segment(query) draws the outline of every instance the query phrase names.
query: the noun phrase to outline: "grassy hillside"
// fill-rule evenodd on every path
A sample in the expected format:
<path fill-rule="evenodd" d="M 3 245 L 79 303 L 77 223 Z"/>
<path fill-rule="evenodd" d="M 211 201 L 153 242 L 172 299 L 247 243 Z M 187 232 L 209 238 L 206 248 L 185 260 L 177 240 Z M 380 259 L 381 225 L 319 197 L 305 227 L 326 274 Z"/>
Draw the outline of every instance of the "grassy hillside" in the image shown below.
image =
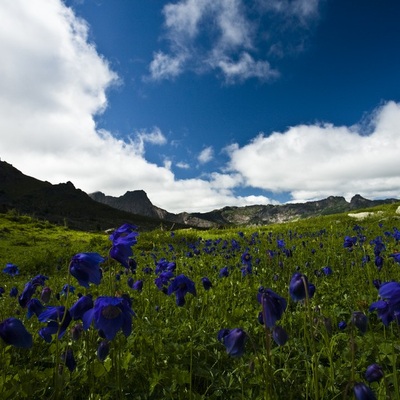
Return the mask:
<path fill-rule="evenodd" d="M 22 399 L 63 398 L 112 400 L 125 398 L 144 399 L 263 399 L 314 400 L 352 399 L 354 388 L 372 391 L 379 400 L 400 398 L 400 365 L 398 342 L 398 323 L 394 320 L 384 325 L 382 317 L 371 307 L 378 298 L 381 283 L 392 281 L 400 283 L 400 267 L 393 256 L 399 250 L 400 222 L 396 204 L 367 209 L 373 213 L 363 220 L 356 220 L 343 213 L 276 225 L 206 230 L 183 229 L 172 232 L 158 229 L 148 232 L 139 232 L 129 269 L 110 257 L 101 266 L 101 282 L 84 287 L 69 272 L 68 265 L 73 256 L 81 252 L 97 252 L 106 258 L 112 244 L 107 234 L 77 231 L 13 213 L 0 214 L 0 266 L 10 262 L 18 266 L 20 275 L 10 276 L 3 272 L 0 282 L 2 291 L 0 315 L 0 349 L 2 356 L 0 371 L 0 397 Z M 71 310 L 84 294 L 99 305 L 105 298 L 112 302 L 97 314 L 104 324 L 90 323 L 91 308 L 75 320 L 48 316 L 51 310 Z M 31 337 L 32 345 L 21 348 L 9 343 L 4 324 L 10 318 L 17 318 Z M 43 283 L 51 292 L 50 299 L 43 300 L 41 283 L 31 295 L 36 308 L 22 307 L 18 297 L 37 274 L 44 274 L 47 278 Z M 314 286 L 315 292 L 308 286 L 307 295 L 301 299 L 293 297 L 291 282 L 297 272 L 303 281 Z M 105 340 L 105 332 L 118 324 L 122 315 L 126 318 L 126 306 L 136 314 L 131 323 L 121 326 L 114 337 Z M 384 376 L 377 382 L 369 382 L 365 375 L 367 368 L 376 363 Z M 270 290 L 284 300 L 272 307 Z M 183 274 L 188 280 L 174 287 Z M 209 289 L 202 283 L 207 277 L 212 285 Z M 116 307 L 114 302 L 123 302 L 125 309 Z M 43 337 L 43 329 L 50 329 L 51 334 Z M 184 293 L 184 302 L 179 302 L 179 293 Z M 12 337 L 18 337 L 22 328 L 18 328 Z M 269 314 L 277 317 L 271 325 Z M 134 285 L 139 282 L 143 285 L 140 290 Z M 75 287 L 65 291 L 65 284 Z M 9 295 L 18 290 L 17 297 Z M 99 353 L 101 346 L 107 350 Z"/>

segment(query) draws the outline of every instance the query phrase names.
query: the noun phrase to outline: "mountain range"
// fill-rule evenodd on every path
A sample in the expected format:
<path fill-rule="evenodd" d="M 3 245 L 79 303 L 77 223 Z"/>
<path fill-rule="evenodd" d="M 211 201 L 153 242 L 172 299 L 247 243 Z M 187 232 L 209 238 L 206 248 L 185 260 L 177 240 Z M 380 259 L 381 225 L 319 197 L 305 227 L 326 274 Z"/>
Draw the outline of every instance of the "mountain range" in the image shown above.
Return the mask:
<path fill-rule="evenodd" d="M 206 213 L 171 213 L 152 204 L 145 191 L 141 190 L 128 191 L 123 195 L 118 197 L 108 196 L 101 192 L 88 194 L 77 188 L 70 182 L 54 185 L 46 181 L 42 181 L 26 175 L 5 161 L 0 161 L 0 213 L 14 210 L 19 213 L 26 214 L 58 224 L 63 224 L 73 229 L 86 230 L 103 230 L 116 227 L 123 223 L 128 222 L 136 224 L 142 230 L 152 230 L 157 228 L 176 229 L 192 227 L 205 229 L 226 226 L 263 225 L 284 222 L 302 218 L 346 212 L 351 212 L 384 204 L 399 203 L 399 199 L 369 200 L 359 195 L 355 195 L 349 203 L 343 196 L 331 196 L 323 200 L 279 205 L 257 205 L 238 207 L 226 207 Z"/>

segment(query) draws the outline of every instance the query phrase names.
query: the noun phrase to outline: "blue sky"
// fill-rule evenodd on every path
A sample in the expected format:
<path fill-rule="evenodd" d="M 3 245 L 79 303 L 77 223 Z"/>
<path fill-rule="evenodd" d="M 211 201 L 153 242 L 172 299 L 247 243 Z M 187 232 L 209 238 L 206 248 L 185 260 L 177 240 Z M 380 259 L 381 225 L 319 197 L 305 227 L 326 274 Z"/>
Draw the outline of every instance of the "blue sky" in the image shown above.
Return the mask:
<path fill-rule="evenodd" d="M 290 201 L 301 202 L 337 195 L 349 198 L 358 193 L 368 198 L 400 197 L 400 69 L 400 2 L 393 0 L 179 0 L 172 1 L 93 0 L 7 0 L 0 3 L 0 13 L 6 21 L 0 29 L 0 50 L 5 61 L 0 66 L 0 157 L 29 175 L 55 183 L 70 181 L 88 193 L 98 190 L 117 197 L 129 190 L 144 189 L 154 204 L 171 212 L 208 211 L 228 205 L 270 204 Z"/>

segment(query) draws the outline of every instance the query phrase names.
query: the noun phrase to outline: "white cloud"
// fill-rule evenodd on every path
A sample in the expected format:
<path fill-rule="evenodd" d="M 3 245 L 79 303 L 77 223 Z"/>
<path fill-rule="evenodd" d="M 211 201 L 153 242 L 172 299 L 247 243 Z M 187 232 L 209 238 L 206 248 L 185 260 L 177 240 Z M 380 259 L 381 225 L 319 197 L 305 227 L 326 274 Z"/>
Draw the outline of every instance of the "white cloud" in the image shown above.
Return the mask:
<path fill-rule="evenodd" d="M 296 18 L 304 22 L 309 19 L 315 17 L 318 13 L 319 4 L 322 0 L 270 0 L 266 2 L 261 0 L 259 4 L 262 9 L 272 11 L 278 14 L 282 14 L 286 16 L 291 16 Z"/>
<path fill-rule="evenodd" d="M 27 175 L 56 184 L 69 181 L 87 193 L 100 190 L 109 195 L 120 196 L 129 190 L 144 189 L 153 203 L 172 212 L 189 211 L 205 211 L 243 202 L 243 198 L 236 198 L 231 190 L 220 191 L 218 187 L 208 180 L 198 179 L 177 180 L 171 170 L 171 163 L 167 158 L 162 166 L 150 163 L 144 157 L 146 144 L 161 145 L 166 144 L 166 139 L 158 127 L 137 132 L 130 141 L 119 140 L 111 132 L 96 128 L 94 116 L 102 112 L 107 106 L 106 90 L 119 83 L 119 79 L 107 62 L 97 51 L 93 43 L 88 42 L 88 25 L 80 19 L 60 0 L 6 0 L 0 2 L 0 14 L 4 18 L 0 27 L 0 51 L 2 55 L 0 66 L 0 158 L 10 163 Z M 181 162 L 180 168 L 187 168 Z"/>
<path fill-rule="evenodd" d="M 357 193 L 369 198 L 399 196 L 400 180 L 400 159 L 397 152 L 400 147 L 400 104 L 389 102 L 374 112 L 372 132 L 369 136 L 348 127 L 338 127 L 328 124 L 323 125 L 295 126 L 282 133 L 274 133 L 268 136 L 260 134 L 251 143 L 241 148 L 232 144 L 228 150 L 230 157 L 230 170 L 242 175 L 247 185 L 275 192 L 290 192 L 296 201 L 303 201 L 335 195 L 343 195 L 348 198 Z"/>
<path fill-rule="evenodd" d="M 255 61 L 252 56 L 247 53 L 242 53 L 238 61 L 230 59 L 225 60 L 221 59 L 217 62 L 219 67 L 225 76 L 226 83 L 233 83 L 237 81 L 243 81 L 250 78 L 257 78 L 261 80 L 266 80 L 271 78 L 275 78 L 279 76 L 279 72 L 270 68 L 270 64 L 266 61 Z"/>
<path fill-rule="evenodd" d="M 158 127 L 154 127 L 152 131 L 143 130 L 136 132 L 136 136 L 134 142 L 133 142 L 136 147 L 137 152 L 142 155 L 145 153 L 145 142 L 155 145 L 163 145 L 167 143 L 167 140 Z"/>
<path fill-rule="evenodd" d="M 184 35 L 188 35 L 190 37 L 195 37 L 198 32 L 198 24 L 202 16 L 204 8 L 211 2 L 202 0 L 188 0 L 184 2 L 179 2 L 174 4 L 170 3 L 164 6 L 163 12 L 165 17 L 165 23 L 166 27 L 172 29 L 171 34 L 178 34 L 179 32 Z"/>
<path fill-rule="evenodd" d="M 253 78 L 264 81 L 277 78 L 280 73 L 275 69 L 270 67 L 270 62 L 262 54 L 261 45 L 265 46 L 267 39 L 262 43 L 259 38 L 271 38 L 271 31 L 265 31 L 265 24 L 271 29 L 281 28 L 285 21 L 290 20 L 290 24 L 292 30 L 317 16 L 319 0 L 301 0 L 287 1 L 275 0 L 264 2 L 257 0 L 248 1 L 240 0 L 181 0 L 174 3 L 169 3 L 164 6 L 163 12 L 165 20 L 165 38 L 169 47 L 169 52 L 156 52 L 150 65 L 150 77 L 155 80 L 175 78 L 187 69 L 200 73 L 214 71 L 221 73 L 226 83 L 231 84 Z M 282 57 L 284 53 L 282 44 L 278 42 L 267 44 L 272 50 L 268 54 L 276 54 L 278 47 Z M 263 23 L 263 15 L 272 16 L 275 28 L 270 24 Z M 299 23 L 293 24 L 294 17 Z"/>
<path fill-rule="evenodd" d="M 168 169 L 169 170 L 170 170 L 172 165 L 172 161 L 168 159 L 164 159 L 164 168 Z"/>
<path fill-rule="evenodd" d="M 210 146 L 205 148 L 199 153 L 198 158 L 197 158 L 201 165 L 211 161 L 213 159 L 214 151 L 212 146 Z"/>
<path fill-rule="evenodd" d="M 184 169 L 189 169 L 190 167 L 191 166 L 187 163 L 183 162 L 179 162 L 175 165 L 179 168 Z"/>
<path fill-rule="evenodd" d="M 158 52 L 154 54 L 154 57 L 150 65 L 150 72 L 151 76 L 154 80 L 169 79 L 174 78 L 180 74 L 183 70 L 183 65 L 185 58 L 181 53 L 177 56 L 172 56 L 165 54 L 162 52 Z"/>

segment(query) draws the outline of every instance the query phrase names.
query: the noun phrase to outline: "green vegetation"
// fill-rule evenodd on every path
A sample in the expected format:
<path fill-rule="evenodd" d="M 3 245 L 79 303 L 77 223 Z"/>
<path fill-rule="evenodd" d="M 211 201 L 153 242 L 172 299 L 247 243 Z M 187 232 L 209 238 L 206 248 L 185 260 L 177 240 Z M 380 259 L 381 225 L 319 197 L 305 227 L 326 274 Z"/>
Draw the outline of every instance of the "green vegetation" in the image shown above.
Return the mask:
<path fill-rule="evenodd" d="M 400 399 L 399 378 L 400 359 L 399 326 L 394 320 L 386 326 L 370 306 L 379 299 L 377 282 L 400 281 L 400 266 L 393 256 L 400 248 L 395 228 L 400 228 L 399 215 L 395 213 L 399 203 L 367 209 L 376 213 L 361 221 L 339 214 L 274 225 L 202 231 L 192 230 L 138 232 L 137 243 L 132 247 L 134 263 L 128 269 L 109 257 L 102 265 L 103 276 L 100 284 L 84 288 L 67 272 L 71 258 L 78 253 L 95 252 L 107 258 L 112 244 L 107 233 L 88 233 L 75 231 L 14 213 L 0 214 L 0 261 L 3 269 L 9 262 L 19 267 L 19 275 L 1 274 L 0 286 L 5 290 L 0 300 L 0 322 L 11 317 L 19 318 L 34 340 L 31 348 L 19 348 L 0 340 L 0 398 L 5 399 L 126 399 L 305 399 L 326 400 L 354 398 L 353 389 L 356 382 L 362 382 L 372 389 L 378 399 Z M 86 330 L 81 329 L 82 320 L 71 321 L 61 339 L 54 335 L 48 343 L 38 333 L 46 325 L 19 304 L 18 297 L 8 295 L 14 286 L 21 295 L 27 282 L 40 273 L 48 277 L 44 284 L 52 293 L 47 306 L 64 306 L 68 310 L 78 299 L 78 294 L 92 295 L 94 301 L 100 296 L 129 296 L 134 315 L 131 333 L 126 336 L 121 330 L 109 343 L 109 353 L 99 358 L 96 350 L 104 339 L 93 324 Z M 271 338 L 273 330 L 258 322 L 262 307 L 257 298 L 261 286 L 286 299 L 287 307 L 276 325 L 283 327 L 289 336 L 287 342 L 280 346 Z M 163 262 L 175 265 L 174 277 L 183 274 L 195 283 L 196 295 L 187 292 L 183 306 L 177 306 L 175 294 L 166 294 L 170 280 L 161 290 L 154 284 Z M 219 330 L 241 328 L 246 334 L 244 353 L 237 357 L 231 356 L 218 336 Z M 289 285 L 294 272 L 304 274 L 315 287 L 315 293 L 295 302 L 289 294 Z M 364 371 L 374 362 L 382 367 L 384 377 L 377 382 L 367 383 Z M 352 319 L 353 312 L 362 312 L 369 319 L 365 334 Z M 376 241 L 385 245 L 378 250 L 384 265 L 375 265 Z M 72 350 L 76 364 L 72 367 L 61 355 Z M 208 277 L 213 285 L 208 291 L 202 285 L 202 277 Z M 351 247 L 344 246 L 346 236 L 357 239 Z M 143 290 L 134 290 L 131 283 L 143 281 Z M 73 285 L 76 290 L 62 291 L 65 284 Z M 32 297 L 41 299 L 41 285 Z M 220 276 L 220 270 L 226 267 L 229 276 Z M 323 267 L 330 267 L 332 274 L 325 273 Z M 339 322 L 348 326 L 340 330 Z"/>

